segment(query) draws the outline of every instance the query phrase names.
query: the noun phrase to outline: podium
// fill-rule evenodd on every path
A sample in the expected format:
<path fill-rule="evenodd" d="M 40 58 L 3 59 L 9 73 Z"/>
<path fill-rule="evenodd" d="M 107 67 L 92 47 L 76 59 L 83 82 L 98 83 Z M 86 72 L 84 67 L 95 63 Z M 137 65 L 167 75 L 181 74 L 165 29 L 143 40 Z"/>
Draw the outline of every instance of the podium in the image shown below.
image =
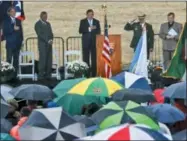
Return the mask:
<path fill-rule="evenodd" d="M 110 47 L 114 49 L 114 51 L 112 55 L 111 56 L 111 61 L 112 75 L 115 76 L 113 75 L 117 74 L 121 72 L 121 35 L 109 35 Z M 97 35 L 96 40 L 97 57 L 97 76 L 105 77 L 105 68 L 104 61 L 102 57 L 103 44 L 104 40 L 104 35 Z"/>

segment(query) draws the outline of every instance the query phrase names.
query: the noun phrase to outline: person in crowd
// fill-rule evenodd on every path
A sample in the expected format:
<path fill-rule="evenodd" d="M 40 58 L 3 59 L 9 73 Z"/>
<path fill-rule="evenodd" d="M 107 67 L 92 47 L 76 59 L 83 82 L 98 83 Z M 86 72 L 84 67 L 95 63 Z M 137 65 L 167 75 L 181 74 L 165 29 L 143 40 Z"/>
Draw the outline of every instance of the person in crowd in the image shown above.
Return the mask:
<path fill-rule="evenodd" d="M 174 128 L 175 131 L 181 131 L 187 129 L 187 106 L 185 104 L 185 100 L 181 99 L 175 99 L 174 102 L 175 107 L 182 111 L 185 115 L 186 117 L 184 121 L 182 121 L 175 123 Z"/>
<path fill-rule="evenodd" d="M 175 21 L 175 14 L 173 12 L 169 12 L 167 16 L 168 22 L 161 24 L 160 29 L 159 35 L 163 42 L 163 61 L 164 69 L 166 70 L 168 67 L 172 58 L 173 54 L 177 44 L 182 28 L 182 24 L 179 23 Z"/>
<path fill-rule="evenodd" d="M 79 33 L 82 34 L 82 43 L 83 57 L 83 61 L 87 63 L 90 66 L 92 74 L 92 77 L 95 77 L 96 75 L 96 35 L 100 34 L 101 33 L 100 24 L 99 20 L 95 19 L 94 16 L 94 11 L 92 9 L 88 9 L 86 13 L 86 15 L 87 17 L 81 20 L 80 23 L 79 29 Z M 90 64 L 90 53 L 91 55 L 91 66 Z"/>
<path fill-rule="evenodd" d="M 49 79 L 51 78 L 52 68 L 52 52 L 53 38 L 53 34 L 52 30 L 51 25 L 47 20 L 48 16 L 47 12 L 43 11 L 40 15 L 40 19 L 36 22 L 35 27 L 35 31 L 37 35 L 38 39 L 39 58 L 39 79 L 45 79 L 43 78 Z"/>
<path fill-rule="evenodd" d="M 32 100 L 28 100 L 27 103 L 28 110 L 29 108 L 32 113 L 32 110 L 37 109 L 37 104 L 38 106 L 37 101 Z"/>
<path fill-rule="evenodd" d="M 6 41 L 6 56 L 7 62 L 12 63 L 13 60 L 13 65 L 15 69 L 15 73 L 14 77 L 16 80 L 17 76 L 19 63 L 19 55 L 21 48 L 23 40 L 22 24 L 21 21 L 15 18 L 16 12 L 14 7 L 10 7 L 8 10 L 8 17 L 6 18 L 5 19 L 3 23 L 3 35 Z"/>
<path fill-rule="evenodd" d="M 142 35 L 143 30 L 146 29 L 147 33 L 147 57 L 149 60 L 149 53 L 153 51 L 154 43 L 154 32 L 151 24 L 150 24 L 145 21 L 146 16 L 144 13 L 143 15 L 139 15 L 138 18 L 139 19 L 135 19 L 130 22 L 129 22 L 125 25 L 124 30 L 129 31 L 133 31 L 134 33 L 130 46 L 130 47 L 134 49 L 134 53 L 135 51 L 137 46 L 140 39 Z"/>
<path fill-rule="evenodd" d="M 24 106 L 21 110 L 21 116 L 16 126 L 13 127 L 10 131 L 10 135 L 16 139 L 16 140 L 20 140 L 19 132 L 19 128 L 25 123 L 28 118 L 28 116 L 29 116 L 31 112 L 29 108 L 25 107 Z"/>
<path fill-rule="evenodd" d="M 99 105 L 95 103 L 90 103 L 92 104 L 86 105 L 83 106 L 81 114 L 83 115 L 90 116 L 96 112 L 102 107 L 100 106 Z"/>
<path fill-rule="evenodd" d="M 45 108 L 49 108 L 58 107 L 58 106 L 55 102 L 51 100 L 48 100 L 44 102 L 43 107 Z"/>
<path fill-rule="evenodd" d="M 20 113 L 17 111 L 15 110 L 17 110 L 19 106 L 17 101 L 14 99 L 11 99 L 7 100 L 7 102 L 10 106 L 9 107 L 8 115 L 4 118 L 6 119 L 11 123 L 13 124 L 11 125 L 16 125 L 18 121 L 18 120 L 20 117 Z"/>

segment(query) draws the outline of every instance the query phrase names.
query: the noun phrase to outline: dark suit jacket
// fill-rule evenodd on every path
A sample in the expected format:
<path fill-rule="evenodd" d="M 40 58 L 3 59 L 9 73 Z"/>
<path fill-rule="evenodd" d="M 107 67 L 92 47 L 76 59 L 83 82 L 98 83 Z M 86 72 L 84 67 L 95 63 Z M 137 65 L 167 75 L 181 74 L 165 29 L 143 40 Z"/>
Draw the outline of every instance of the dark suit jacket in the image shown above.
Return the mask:
<path fill-rule="evenodd" d="M 48 43 L 49 40 L 53 39 L 53 34 L 51 26 L 49 22 L 45 22 L 47 23 L 45 24 L 40 20 L 38 20 L 35 25 L 35 30 L 38 37 L 38 41 L 39 47 L 42 46 L 50 45 Z"/>
<path fill-rule="evenodd" d="M 128 31 L 133 30 L 134 34 L 131 42 L 130 47 L 135 48 L 136 48 L 137 45 L 142 34 L 142 27 L 140 23 L 138 22 L 136 23 L 132 23 L 134 24 L 127 23 L 124 28 L 124 29 Z M 149 48 L 153 48 L 154 46 L 154 32 L 152 28 L 152 25 L 151 25 L 147 23 L 145 23 L 147 32 L 147 47 Z"/>
<path fill-rule="evenodd" d="M 19 26 L 20 30 L 16 31 L 14 29 L 14 23 L 13 25 L 12 21 L 10 17 L 7 17 L 3 23 L 3 34 L 6 41 L 6 47 L 9 48 L 16 48 L 20 49 L 22 44 L 23 39 L 23 35 L 22 24 L 20 20 L 16 19 L 16 26 Z"/>
<path fill-rule="evenodd" d="M 95 29 L 90 32 L 89 31 L 88 29 L 90 25 L 89 24 L 87 18 L 84 19 L 83 18 L 80 22 L 79 31 L 80 34 L 82 34 L 82 43 L 83 47 L 88 48 L 90 46 L 95 47 L 96 41 L 96 35 L 101 33 L 100 24 L 100 23 L 97 19 L 93 19 L 93 26 L 96 26 L 96 29 Z"/>

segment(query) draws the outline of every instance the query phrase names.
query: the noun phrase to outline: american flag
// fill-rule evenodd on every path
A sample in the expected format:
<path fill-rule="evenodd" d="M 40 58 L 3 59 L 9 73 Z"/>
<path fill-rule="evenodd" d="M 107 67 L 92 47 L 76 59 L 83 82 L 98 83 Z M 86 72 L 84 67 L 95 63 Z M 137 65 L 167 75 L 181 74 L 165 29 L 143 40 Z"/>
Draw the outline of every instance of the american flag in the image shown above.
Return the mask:
<path fill-rule="evenodd" d="M 110 52 L 111 48 L 109 43 L 108 32 L 107 16 L 108 15 L 105 15 L 104 24 L 104 41 L 103 45 L 102 56 L 104 60 L 105 72 L 105 76 L 106 78 L 110 78 L 112 76 L 111 65 L 111 61 Z"/>
<path fill-rule="evenodd" d="M 26 19 L 25 18 L 23 7 L 23 1 L 18 0 L 14 0 L 13 2 L 12 0 L 12 6 L 15 7 L 16 11 L 16 16 L 15 17 L 20 20 L 22 21 Z"/>

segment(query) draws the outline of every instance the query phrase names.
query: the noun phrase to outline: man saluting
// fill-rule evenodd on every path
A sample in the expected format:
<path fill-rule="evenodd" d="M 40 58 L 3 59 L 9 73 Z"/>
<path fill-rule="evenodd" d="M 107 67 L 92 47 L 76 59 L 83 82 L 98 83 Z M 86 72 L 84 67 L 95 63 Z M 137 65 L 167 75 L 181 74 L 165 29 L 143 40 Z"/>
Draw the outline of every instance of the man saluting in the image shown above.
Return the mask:
<path fill-rule="evenodd" d="M 144 13 L 143 15 L 139 15 L 138 18 L 138 22 L 136 19 L 132 21 L 127 23 L 124 28 L 127 31 L 131 31 L 131 29 L 134 33 L 130 46 L 130 47 L 134 49 L 134 51 L 135 51 L 140 38 L 141 38 L 143 30 L 144 29 L 146 29 L 147 33 L 147 56 L 149 60 L 149 56 L 150 52 L 152 52 L 154 44 L 154 32 L 151 24 L 150 24 L 146 22 L 145 23 L 145 19 L 146 15 Z"/>

